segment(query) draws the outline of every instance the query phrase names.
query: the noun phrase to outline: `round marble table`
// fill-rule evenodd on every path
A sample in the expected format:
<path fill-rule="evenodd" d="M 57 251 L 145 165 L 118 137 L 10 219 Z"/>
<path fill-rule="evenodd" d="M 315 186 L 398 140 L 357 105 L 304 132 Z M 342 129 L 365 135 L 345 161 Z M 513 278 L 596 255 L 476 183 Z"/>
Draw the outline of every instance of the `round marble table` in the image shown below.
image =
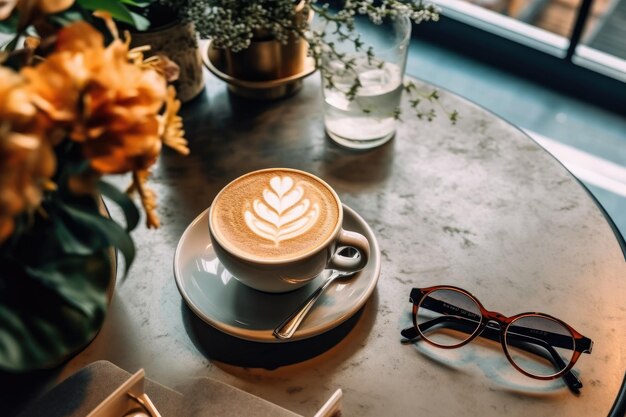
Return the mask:
<path fill-rule="evenodd" d="M 302 91 L 290 98 L 273 102 L 254 102 L 230 95 L 224 84 L 207 73 L 206 92 L 182 109 L 192 154 L 185 157 L 166 151 L 154 171 L 152 183 L 158 195 L 163 226 L 157 231 L 140 228 L 133 233 L 139 252 L 127 279 L 119 283 L 106 323 L 94 342 L 61 369 L 57 381 L 95 360 L 106 359 L 131 372 L 144 367 L 147 377 L 172 387 L 193 376 L 211 376 L 304 415 L 312 415 L 337 388 L 344 389 L 343 414 L 349 416 L 498 416 L 606 416 L 617 396 L 626 366 L 626 266 L 622 249 L 609 223 L 586 190 L 560 163 L 517 128 L 481 108 L 450 93 L 441 92 L 443 105 L 460 112 L 460 121 L 454 126 L 443 116 L 429 123 L 406 115 L 394 139 L 382 147 L 361 153 L 338 147 L 324 135 L 319 75 L 306 78 Z M 330 182 L 345 203 L 354 209 L 371 225 L 381 247 L 382 269 L 376 290 L 360 313 L 329 333 L 309 340 L 278 345 L 248 342 L 224 334 L 199 321 L 186 306 L 175 284 L 172 265 L 176 244 L 188 224 L 209 205 L 221 186 L 247 171 L 274 166 L 294 167 L 311 172 Z M 460 286 L 475 294 L 488 308 L 509 315 L 525 311 L 541 311 L 560 318 L 594 341 L 593 354 L 581 356 L 576 368 L 584 385 L 579 397 L 572 394 L 562 381 L 535 381 L 513 371 L 498 345 L 478 340 L 454 351 L 435 350 L 421 343 L 402 345 L 399 331 L 410 323 L 410 288 L 446 283 Z"/>

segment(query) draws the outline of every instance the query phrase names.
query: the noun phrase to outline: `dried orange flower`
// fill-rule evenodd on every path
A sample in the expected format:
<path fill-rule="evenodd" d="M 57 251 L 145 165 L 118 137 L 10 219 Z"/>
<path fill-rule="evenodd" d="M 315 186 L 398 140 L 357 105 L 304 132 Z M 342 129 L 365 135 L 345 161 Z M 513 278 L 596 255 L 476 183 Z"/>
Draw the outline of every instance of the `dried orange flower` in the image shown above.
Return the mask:
<path fill-rule="evenodd" d="M 160 117 L 160 124 L 159 135 L 162 139 L 164 144 L 169 147 L 184 155 L 189 155 L 189 150 L 186 139 L 184 139 L 184 134 L 182 118 L 177 114 L 181 106 L 181 102 L 175 98 L 176 91 L 171 85 L 168 89 L 167 101 L 164 113 Z"/>
<path fill-rule="evenodd" d="M 22 77 L 8 68 L 0 67 L 0 104 L 0 120 L 3 122 L 9 122 L 21 127 L 27 126 L 36 113 L 36 109 L 30 100 L 29 94 L 25 87 L 25 83 Z"/>
<path fill-rule="evenodd" d="M 70 7 L 74 2 L 74 0 L 17 0 L 19 13 L 26 11 L 35 11 L 39 12 L 43 14 L 51 14 L 59 12 L 64 10 Z"/>
<path fill-rule="evenodd" d="M 42 130 L 39 126 L 36 110 L 30 100 L 29 94 L 23 79 L 17 74 L 6 68 L 0 67 L 0 165 L 2 169 L 0 173 L 0 242 L 4 241 L 12 232 L 14 228 L 14 216 L 26 210 L 32 210 L 40 205 L 43 189 L 49 186 L 51 177 L 56 169 L 56 161 L 50 144 L 41 137 Z"/>
<path fill-rule="evenodd" d="M 33 95 L 33 101 L 38 108 L 49 120 L 50 124 L 71 126 L 77 119 L 77 103 L 80 93 L 79 87 L 80 79 L 85 79 L 86 69 L 83 61 L 77 57 L 53 56 L 35 67 L 24 67 L 21 72 L 28 82 Z"/>
<path fill-rule="evenodd" d="M 172 82 L 178 80 L 180 73 L 180 68 L 176 63 L 163 54 L 158 54 L 151 56 L 148 58 L 144 58 L 144 52 L 149 51 L 151 47 L 148 45 L 138 47 L 134 48 L 129 51 L 129 59 L 131 59 L 135 65 L 138 65 L 144 68 L 150 68 L 155 70 L 165 78 L 168 82 Z"/>
<path fill-rule="evenodd" d="M 52 127 L 65 129 L 65 136 L 79 144 L 92 169 L 100 175 L 133 172 L 133 188 L 138 191 L 147 214 L 149 226 L 158 226 L 158 219 L 155 214 L 156 196 L 145 185 L 149 171 L 159 155 L 163 144 L 171 147 L 184 154 L 189 153 L 182 128 L 182 120 L 177 114 L 181 103 L 175 99 L 174 88 L 167 89 L 166 76 L 169 61 L 155 59 L 143 60 L 144 49 L 129 51 L 130 38 L 123 41 L 119 39 L 108 15 L 100 13 L 112 32 L 114 40 L 105 48 L 103 36 L 87 23 L 79 22 L 66 27 L 59 32 L 55 51 L 42 64 L 22 70 L 33 93 L 33 101 Z"/>
<path fill-rule="evenodd" d="M 185 155 L 189 154 L 189 150 L 187 142 L 184 138 L 184 133 L 182 119 L 177 113 L 181 105 L 180 101 L 175 99 L 176 90 L 170 85 L 167 92 L 167 100 L 164 113 L 159 118 L 159 136 L 165 145 L 174 149 L 178 152 Z M 145 185 L 150 175 L 149 169 L 134 171 L 133 180 L 127 191 L 129 194 L 138 193 L 146 214 L 146 223 L 148 228 L 157 228 L 161 225 L 156 212 L 156 193 Z"/>
<path fill-rule="evenodd" d="M 134 171 L 131 185 L 130 185 L 126 192 L 131 195 L 136 192 L 138 193 L 146 214 L 146 224 L 148 228 L 156 228 L 160 227 L 160 222 L 156 212 L 156 196 L 155 192 L 146 186 L 147 181 L 151 175 L 149 169 Z"/>
<path fill-rule="evenodd" d="M 183 154 L 189 153 L 181 119 L 177 114 L 181 104 L 175 97 L 175 89 L 167 86 L 167 79 L 178 73 L 176 65 L 163 57 L 144 58 L 145 47 L 129 51 L 130 38 L 120 39 L 111 18 L 105 13 L 99 13 L 113 36 L 113 41 L 106 47 L 103 35 L 85 22 L 77 22 L 58 31 L 54 51 L 39 65 L 22 68 L 20 75 L 4 69 L 0 72 L 0 162 L 4 170 L 0 175 L 0 241 L 10 234 L 14 226 L 13 219 L 16 213 L 39 206 L 43 187 L 50 184 L 49 179 L 54 173 L 56 162 L 52 148 L 65 140 L 76 142 L 92 170 L 70 179 L 69 188 L 78 193 L 92 193 L 100 175 L 133 172 L 133 183 L 128 191 L 138 193 L 147 215 L 148 227 L 158 227 L 159 221 L 156 212 L 156 194 L 145 185 L 150 175 L 149 170 L 158 157 L 164 144 Z M 49 13 L 71 6 L 72 0 L 20 0 L 16 6 L 19 12 Z M 0 13 L 6 14 L 9 7 L 0 0 Z"/>

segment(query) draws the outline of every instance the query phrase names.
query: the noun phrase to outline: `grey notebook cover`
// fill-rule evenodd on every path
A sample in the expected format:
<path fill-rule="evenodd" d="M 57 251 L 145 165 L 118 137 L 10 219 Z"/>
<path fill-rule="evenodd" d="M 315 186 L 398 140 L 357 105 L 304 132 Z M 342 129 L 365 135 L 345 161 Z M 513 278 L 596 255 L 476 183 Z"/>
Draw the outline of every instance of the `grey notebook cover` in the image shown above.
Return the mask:
<path fill-rule="evenodd" d="M 145 378 L 145 392 L 163 417 L 196 417 L 247 416 L 298 417 L 299 415 L 239 389 L 209 378 L 194 378 L 174 390 Z M 84 417 L 111 394 L 118 387 L 130 377 L 130 373 L 107 361 L 98 361 L 87 366 L 65 380 L 26 408 L 18 417 Z"/>
<path fill-rule="evenodd" d="M 130 377 L 130 373 L 107 361 L 97 361 L 83 368 L 56 386 L 36 401 L 31 403 L 18 417 L 84 417 L 111 394 L 118 387 Z M 163 417 L 181 417 L 185 415 L 178 412 L 183 402 L 183 398 L 181 394 L 152 381 L 145 379 L 145 391 Z"/>
<path fill-rule="evenodd" d="M 184 385 L 176 388 L 183 393 L 185 401 L 185 415 L 192 417 L 239 416 L 270 417 L 301 417 L 301 416 L 279 406 L 239 389 L 215 380 L 207 378 L 194 378 Z"/>

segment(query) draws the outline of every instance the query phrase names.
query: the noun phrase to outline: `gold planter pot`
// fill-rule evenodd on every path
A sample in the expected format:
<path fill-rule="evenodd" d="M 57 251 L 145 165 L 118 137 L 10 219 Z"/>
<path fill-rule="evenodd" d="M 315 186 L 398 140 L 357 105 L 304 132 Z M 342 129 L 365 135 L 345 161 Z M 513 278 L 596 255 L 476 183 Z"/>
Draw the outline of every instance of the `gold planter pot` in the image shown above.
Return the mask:
<path fill-rule="evenodd" d="M 315 71 L 315 63 L 312 57 L 308 57 L 308 44 L 305 40 L 294 34 L 290 34 L 286 43 L 279 42 L 266 30 L 257 30 L 249 47 L 244 50 L 236 52 L 226 49 L 215 49 L 209 41 L 203 49 L 202 59 L 209 70 L 219 78 L 227 82 L 230 90 L 234 93 L 241 96 L 258 99 L 274 99 L 288 96 L 298 91 L 302 85 L 302 79 Z M 304 2 L 300 2 L 296 8 L 297 13 L 295 18 L 301 21 L 295 23 L 310 22 L 312 18 L 312 11 L 304 12 Z"/>
<path fill-rule="evenodd" d="M 302 86 L 302 82 L 303 78 L 313 73 L 316 69 L 314 59 L 305 55 L 303 62 L 296 67 L 302 69 L 290 76 L 266 80 L 259 80 L 260 76 L 253 80 L 249 80 L 243 79 L 233 76 L 229 73 L 227 53 L 225 50 L 213 48 L 209 40 L 202 49 L 202 59 L 207 68 L 216 76 L 227 83 L 229 90 L 233 93 L 240 96 L 253 99 L 268 100 L 277 99 L 287 97 L 297 92 Z"/>
<path fill-rule="evenodd" d="M 229 50 L 223 50 L 226 58 L 226 70 L 229 75 L 238 79 L 250 81 L 270 81 L 289 77 L 301 73 L 305 68 L 308 49 L 308 42 L 296 36 L 291 35 L 288 42 L 284 44 L 272 38 L 262 39 L 253 39 L 249 47 L 239 52 L 233 52 Z"/>

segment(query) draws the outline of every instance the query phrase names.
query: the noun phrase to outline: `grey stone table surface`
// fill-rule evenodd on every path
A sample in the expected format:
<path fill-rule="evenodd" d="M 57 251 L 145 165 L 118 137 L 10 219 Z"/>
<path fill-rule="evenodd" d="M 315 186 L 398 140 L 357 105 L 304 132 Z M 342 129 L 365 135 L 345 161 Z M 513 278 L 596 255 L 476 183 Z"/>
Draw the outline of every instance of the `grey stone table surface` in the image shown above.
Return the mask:
<path fill-rule="evenodd" d="M 338 387 L 344 390 L 343 415 L 350 416 L 606 416 L 615 400 L 626 366 L 626 266 L 622 249 L 607 219 L 578 181 L 551 156 L 516 127 L 464 99 L 442 91 L 442 104 L 460 111 L 460 121 L 454 126 L 442 116 L 431 122 L 417 120 L 406 113 L 394 139 L 382 147 L 366 152 L 349 151 L 334 144 L 324 133 L 319 75 L 306 78 L 303 89 L 293 97 L 275 102 L 254 102 L 230 95 L 224 84 L 207 73 L 206 92 L 182 109 L 192 154 L 185 157 L 166 151 L 155 168 L 152 183 L 159 198 L 162 227 L 157 231 L 140 228 L 133 234 L 139 252 L 127 278 L 119 282 L 105 325 L 93 343 L 64 366 L 56 378 L 61 379 L 87 364 L 104 358 L 131 372 L 144 367 L 147 377 L 173 387 L 189 377 L 211 376 L 303 415 L 312 415 Z M 224 334 L 199 321 L 186 306 L 175 284 L 172 263 L 177 242 L 190 222 L 209 205 L 220 188 L 239 175 L 257 169 L 276 166 L 298 168 L 316 174 L 331 184 L 346 204 L 354 209 L 371 225 L 382 249 L 382 270 L 376 290 L 360 313 L 329 333 L 306 341 L 283 344 L 263 344 L 243 341 Z M 401 345 L 399 331 L 410 323 L 409 289 L 445 283 L 460 286 L 475 294 L 487 308 L 509 315 L 527 311 L 541 311 L 560 318 L 595 341 L 592 354 L 581 356 L 576 368 L 585 386 L 578 397 L 569 392 L 562 381 L 536 381 L 514 371 L 497 344 L 477 341 L 457 350 L 438 350 L 421 343 Z"/>

